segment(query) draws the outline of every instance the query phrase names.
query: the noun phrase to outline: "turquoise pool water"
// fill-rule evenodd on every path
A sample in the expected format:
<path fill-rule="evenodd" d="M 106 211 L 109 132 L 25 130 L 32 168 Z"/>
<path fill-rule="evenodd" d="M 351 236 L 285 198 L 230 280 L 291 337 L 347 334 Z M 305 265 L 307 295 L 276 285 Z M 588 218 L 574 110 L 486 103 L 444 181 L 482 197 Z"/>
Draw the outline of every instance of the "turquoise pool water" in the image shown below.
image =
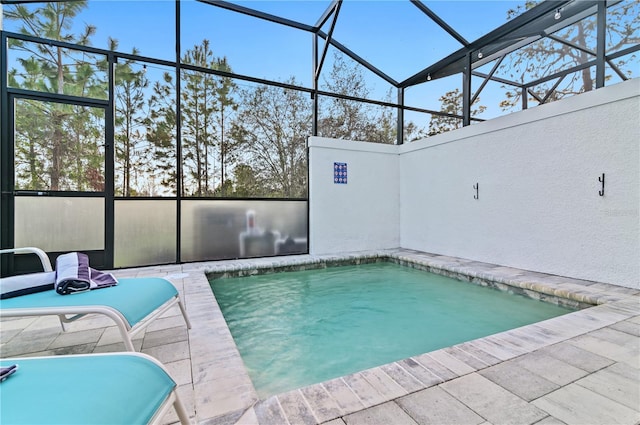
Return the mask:
<path fill-rule="evenodd" d="M 564 314 L 574 310 L 390 263 L 377 263 L 357 266 L 345 266 L 311 271 L 279 273 L 248 277 L 211 280 L 211 286 L 257 391 L 261 398 L 405 358 Z"/>

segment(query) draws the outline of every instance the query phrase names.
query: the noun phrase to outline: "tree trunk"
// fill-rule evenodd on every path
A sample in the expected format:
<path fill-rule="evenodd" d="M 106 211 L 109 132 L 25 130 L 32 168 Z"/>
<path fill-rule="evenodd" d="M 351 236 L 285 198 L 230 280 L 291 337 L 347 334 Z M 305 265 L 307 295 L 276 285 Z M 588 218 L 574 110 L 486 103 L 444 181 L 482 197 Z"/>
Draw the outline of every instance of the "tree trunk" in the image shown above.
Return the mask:
<path fill-rule="evenodd" d="M 594 86 L 590 68 L 582 69 L 583 88 L 584 92 L 591 91 Z M 577 27 L 578 27 L 578 35 L 577 44 L 583 47 L 587 47 L 585 33 L 583 24 L 580 22 Z M 586 52 L 580 51 L 580 64 L 587 62 L 589 59 Z"/>

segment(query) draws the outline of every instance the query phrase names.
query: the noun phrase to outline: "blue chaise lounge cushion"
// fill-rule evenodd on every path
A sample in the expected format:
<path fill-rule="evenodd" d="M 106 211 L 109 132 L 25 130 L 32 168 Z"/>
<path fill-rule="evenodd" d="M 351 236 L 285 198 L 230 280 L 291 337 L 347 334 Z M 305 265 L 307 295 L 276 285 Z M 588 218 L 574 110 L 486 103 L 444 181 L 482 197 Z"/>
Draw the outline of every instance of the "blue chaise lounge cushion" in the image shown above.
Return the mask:
<path fill-rule="evenodd" d="M 102 306 L 108 306 L 118 310 L 132 327 L 172 298 L 178 295 L 176 288 L 165 278 L 120 278 L 117 286 L 108 287 L 95 291 L 82 292 L 67 296 L 61 296 L 53 289 L 48 291 L 35 293 L 24 296 L 0 300 L 0 308 L 15 309 L 26 308 L 74 307 L 91 305 Z"/>
<path fill-rule="evenodd" d="M 0 384 L 0 424 L 111 424 L 147 424 L 177 385 L 159 366 L 142 357 L 124 354 L 112 355 L 58 356 L 43 358 L 11 359 L 20 366 L 17 372 Z M 0 366 L 8 365 L 7 361 L 0 361 Z"/>

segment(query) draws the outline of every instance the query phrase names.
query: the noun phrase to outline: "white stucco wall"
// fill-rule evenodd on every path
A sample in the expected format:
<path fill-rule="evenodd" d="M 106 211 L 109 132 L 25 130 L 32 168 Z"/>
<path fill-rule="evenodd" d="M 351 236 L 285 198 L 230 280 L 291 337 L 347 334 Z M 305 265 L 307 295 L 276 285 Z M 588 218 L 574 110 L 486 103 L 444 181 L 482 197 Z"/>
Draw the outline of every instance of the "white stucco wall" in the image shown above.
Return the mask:
<path fill-rule="evenodd" d="M 640 175 L 640 79 L 627 82 L 499 118 L 483 123 L 400 147 L 400 245 L 404 248 L 455 256 L 514 267 L 638 288 L 640 277 L 639 181 Z M 600 184 L 597 178 L 605 172 L 605 196 L 599 196 Z M 473 185 L 479 182 L 479 199 L 475 201 Z"/>
<path fill-rule="evenodd" d="M 310 138 L 310 253 L 319 254 L 401 247 L 576 278 L 640 288 L 640 78 L 401 146 L 393 146 L 319 138 Z M 333 184 L 333 162 L 348 162 L 348 185 Z M 605 196 L 598 196 L 601 185 L 597 179 L 605 172 Z M 479 186 L 479 199 L 474 199 L 476 182 Z"/>
<path fill-rule="evenodd" d="M 398 152 L 395 146 L 311 137 L 309 141 L 309 179 L 310 241 L 309 249 L 311 254 L 323 254 L 340 252 L 395 248 L 399 247 L 399 207 Z M 333 170 L 334 162 L 347 163 L 348 180 L 346 184 L 335 184 L 333 180 Z"/>

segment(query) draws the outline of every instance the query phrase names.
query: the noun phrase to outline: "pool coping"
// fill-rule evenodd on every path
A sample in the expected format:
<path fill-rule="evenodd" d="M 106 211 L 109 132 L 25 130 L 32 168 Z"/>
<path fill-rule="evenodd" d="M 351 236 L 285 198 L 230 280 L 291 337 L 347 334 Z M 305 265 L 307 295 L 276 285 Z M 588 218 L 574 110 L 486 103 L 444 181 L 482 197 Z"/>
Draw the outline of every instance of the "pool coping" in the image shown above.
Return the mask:
<path fill-rule="evenodd" d="M 575 279 L 446 256 L 402 249 L 317 256 L 308 255 L 225 261 L 183 265 L 183 270 L 193 269 L 215 277 L 243 276 L 270 273 L 280 270 L 300 270 L 338 265 L 383 261 L 391 261 L 471 282 L 556 303 L 560 300 L 567 300 L 567 305 L 582 309 L 572 313 L 369 369 L 260 400 L 252 384 L 239 353 L 206 278 L 196 280 L 202 284 L 184 286 L 187 309 L 191 311 L 195 302 L 206 306 L 207 325 L 190 330 L 192 369 L 198 423 L 241 423 L 249 417 L 263 423 L 323 423 L 397 398 L 494 365 L 612 324 L 638 314 L 637 307 L 640 290 L 596 282 Z"/>

